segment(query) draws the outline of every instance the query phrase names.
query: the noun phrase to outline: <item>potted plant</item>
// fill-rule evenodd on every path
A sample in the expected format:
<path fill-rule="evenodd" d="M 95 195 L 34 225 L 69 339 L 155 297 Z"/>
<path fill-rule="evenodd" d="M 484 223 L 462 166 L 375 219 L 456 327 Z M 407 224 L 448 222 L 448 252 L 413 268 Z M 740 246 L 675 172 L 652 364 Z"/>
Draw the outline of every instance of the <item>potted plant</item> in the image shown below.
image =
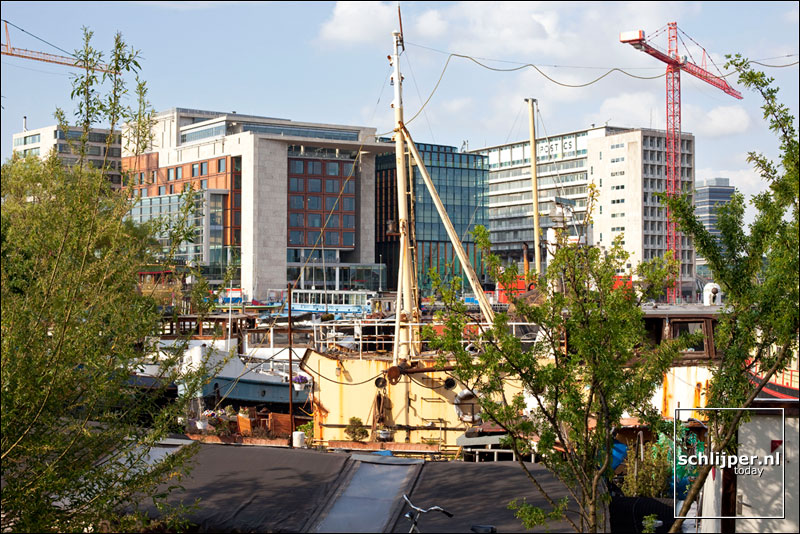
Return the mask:
<path fill-rule="evenodd" d="M 308 377 L 304 375 L 300 375 L 298 374 L 292 378 L 293 387 L 297 391 L 301 391 L 307 387 L 308 381 Z"/>
<path fill-rule="evenodd" d="M 349 421 L 349 425 L 345 428 L 344 433 L 353 441 L 361 441 L 368 437 L 369 433 L 363 423 L 361 419 L 357 417 L 351 417 Z"/>

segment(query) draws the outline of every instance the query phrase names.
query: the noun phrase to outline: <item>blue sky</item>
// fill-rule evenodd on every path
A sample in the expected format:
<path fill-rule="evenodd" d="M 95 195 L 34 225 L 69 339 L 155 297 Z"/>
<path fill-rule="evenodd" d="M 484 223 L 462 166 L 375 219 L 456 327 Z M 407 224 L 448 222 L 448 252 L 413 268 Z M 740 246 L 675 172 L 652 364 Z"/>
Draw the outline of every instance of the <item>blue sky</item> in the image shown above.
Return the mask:
<path fill-rule="evenodd" d="M 65 50 L 80 46 L 83 25 L 94 31 L 94 46 L 108 51 L 117 30 L 142 54 L 142 77 L 148 81 L 150 101 L 157 110 L 179 107 L 229 111 L 305 121 L 373 126 L 383 133 L 392 128 L 392 89 L 388 84 L 391 31 L 397 28 L 397 2 L 2 2 L 2 18 Z M 486 64 L 503 69 L 531 62 L 560 83 L 584 84 L 616 66 L 641 77 L 663 74 L 664 64 L 618 41 L 619 31 L 643 28 L 649 35 L 673 20 L 723 68 L 724 54 L 736 52 L 774 66 L 798 62 L 798 4 L 794 2 L 620 2 L 616 3 L 498 2 L 401 2 L 406 48 L 402 63 L 407 118 L 414 114 L 435 87 L 450 52 L 487 59 Z M 475 148 L 527 138 L 524 97 L 538 98 L 542 121 L 536 134 L 563 132 L 588 127 L 591 123 L 638 127 L 665 127 L 665 87 L 663 78 L 642 81 L 615 72 L 587 88 L 573 89 L 557 85 L 530 68 L 510 73 L 488 71 L 465 59 L 453 58 L 423 114 L 409 125 L 415 140 Z M 745 193 L 755 193 L 764 187 L 744 159 L 750 149 L 775 157 L 778 145 L 761 118 L 760 97 L 735 85 L 746 97 L 739 101 L 685 73 L 682 77 L 682 129 L 696 134 L 696 177 L 727 176 Z M 30 129 L 48 125 L 57 106 L 70 110 L 70 68 L 2 56 L 2 160 L 11 156 L 11 134 L 20 131 L 24 114 Z M 764 68 L 781 89 L 781 97 L 797 117 L 798 65 L 785 68 Z M 11 27 L 12 46 L 60 54 L 57 50 Z M 699 62 L 701 53 L 691 40 L 684 38 L 692 57 Z"/>

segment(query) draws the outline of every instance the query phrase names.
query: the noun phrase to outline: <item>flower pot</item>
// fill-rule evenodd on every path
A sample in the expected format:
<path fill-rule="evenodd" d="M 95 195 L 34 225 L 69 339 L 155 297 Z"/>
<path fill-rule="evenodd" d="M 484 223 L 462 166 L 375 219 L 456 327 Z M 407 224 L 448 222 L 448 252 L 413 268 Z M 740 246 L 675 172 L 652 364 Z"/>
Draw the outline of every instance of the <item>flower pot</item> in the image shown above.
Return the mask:
<path fill-rule="evenodd" d="M 295 391 L 303 391 L 307 385 L 298 383 L 293 383 L 293 387 Z"/>

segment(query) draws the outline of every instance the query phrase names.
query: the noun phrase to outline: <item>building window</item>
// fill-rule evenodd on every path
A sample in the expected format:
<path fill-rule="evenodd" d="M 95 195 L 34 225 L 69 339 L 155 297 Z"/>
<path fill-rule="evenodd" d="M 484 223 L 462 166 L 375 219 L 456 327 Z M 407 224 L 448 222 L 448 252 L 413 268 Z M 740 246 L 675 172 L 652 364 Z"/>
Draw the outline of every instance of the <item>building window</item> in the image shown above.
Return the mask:
<path fill-rule="evenodd" d="M 339 228 L 339 215 L 333 214 L 328 218 L 326 226 L 329 228 Z"/>
<path fill-rule="evenodd" d="M 314 213 L 310 213 L 307 215 L 308 227 L 318 228 L 321 227 L 321 215 Z"/>
<path fill-rule="evenodd" d="M 322 192 L 322 179 L 311 178 L 307 180 L 307 187 L 308 192 L 312 192 L 317 193 Z"/>
<path fill-rule="evenodd" d="M 289 227 L 304 227 L 304 215 L 301 213 L 290 213 L 289 218 Z"/>
<path fill-rule="evenodd" d="M 343 175 L 347 177 L 348 177 L 354 174 L 354 164 L 352 163 L 344 163 L 343 166 Z"/>
<path fill-rule="evenodd" d="M 304 209 L 304 198 L 301 196 L 296 196 L 292 195 L 294 196 L 290 196 L 290 209 L 300 209 L 300 210 Z"/>
<path fill-rule="evenodd" d="M 170 185 L 169 188 L 169 193 L 170 195 L 174 194 L 174 185 Z"/>
<path fill-rule="evenodd" d="M 170 181 L 174 180 L 175 174 L 175 169 L 171 168 L 167 170 L 167 180 Z"/>
<path fill-rule="evenodd" d="M 338 246 L 340 241 L 338 232 L 326 232 L 325 239 L 325 244 L 332 246 Z"/>
<path fill-rule="evenodd" d="M 194 177 L 199 176 L 199 164 L 195 163 L 196 164 L 192 164 L 191 171 L 191 177 Z"/>
<path fill-rule="evenodd" d="M 304 180 L 301 178 L 290 178 L 289 189 L 292 192 L 303 192 L 304 184 Z"/>
<path fill-rule="evenodd" d="M 309 210 L 322 210 L 322 204 L 321 197 L 315 196 L 311 196 L 307 198 L 307 205 Z"/>
<path fill-rule="evenodd" d="M 354 232 L 344 232 L 343 235 L 343 241 L 342 245 L 345 246 L 354 246 Z"/>
<path fill-rule="evenodd" d="M 338 197 L 326 197 L 325 200 L 325 209 L 326 211 L 330 211 L 338 208 Z"/>
<path fill-rule="evenodd" d="M 208 162 L 204 162 L 200 163 L 200 176 L 204 176 L 208 174 Z"/>
<path fill-rule="evenodd" d="M 218 160 L 218 172 L 221 173 L 226 171 L 226 159 L 222 158 Z"/>
<path fill-rule="evenodd" d="M 326 165 L 326 175 L 329 176 L 339 176 L 339 163 L 337 162 L 327 162 Z"/>
<path fill-rule="evenodd" d="M 308 232 L 307 233 L 307 244 L 312 246 L 317 244 L 318 241 L 320 236 L 320 232 L 318 231 L 310 231 Z"/>
<path fill-rule="evenodd" d="M 294 174 L 303 174 L 304 170 L 304 162 L 301 160 L 290 160 L 290 172 Z"/>
<path fill-rule="evenodd" d="M 234 196 L 234 200 L 233 207 L 236 208 L 240 208 L 241 206 L 241 193 L 235 193 Z"/>
<path fill-rule="evenodd" d="M 289 232 L 289 244 L 296 245 L 303 245 L 304 232 L 302 231 L 293 230 Z"/>
<path fill-rule="evenodd" d="M 321 162 L 315 161 L 307 161 L 307 174 L 312 175 L 322 175 L 322 166 Z"/>
<path fill-rule="evenodd" d="M 346 211 L 355 211 L 355 198 L 345 197 L 343 199 L 343 210 Z"/>
<path fill-rule="evenodd" d="M 343 228 L 355 228 L 355 217 L 352 215 L 343 215 Z"/>
<path fill-rule="evenodd" d="M 175 169 L 176 173 L 176 179 L 178 180 L 182 179 L 182 167 L 178 167 Z"/>
<path fill-rule="evenodd" d="M 339 191 L 339 180 L 337 179 L 327 179 L 326 182 L 326 193 L 338 193 Z"/>
<path fill-rule="evenodd" d="M 158 191 L 158 195 L 161 196 L 165 195 L 166 193 L 166 187 L 164 186 L 159 186 Z"/>
<path fill-rule="evenodd" d="M 204 190 L 208 188 L 208 181 L 204 179 L 205 180 L 201 180 L 200 185 L 200 187 L 203 191 Z"/>

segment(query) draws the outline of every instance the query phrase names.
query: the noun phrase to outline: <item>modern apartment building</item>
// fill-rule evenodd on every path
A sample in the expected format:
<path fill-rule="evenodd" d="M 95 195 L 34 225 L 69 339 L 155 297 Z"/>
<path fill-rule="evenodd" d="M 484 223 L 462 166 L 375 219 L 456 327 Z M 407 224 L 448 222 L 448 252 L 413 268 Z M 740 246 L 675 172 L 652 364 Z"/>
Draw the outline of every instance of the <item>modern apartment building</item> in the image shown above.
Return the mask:
<path fill-rule="evenodd" d="M 191 187 L 198 210 L 193 241 L 180 244 L 180 260 L 202 266 L 213 283 L 220 281 L 229 257 L 238 268 L 234 284 L 241 286 L 245 300 L 267 298 L 269 291 L 285 289 L 288 282 L 298 281 L 298 288 L 327 287 L 331 289 L 378 288 L 381 275 L 375 263 L 374 200 L 375 154 L 387 151 L 386 145 L 375 143 L 375 128 L 308 123 L 242 114 L 175 108 L 155 115 L 152 150 L 139 156 L 124 153 L 123 168 L 133 174 L 134 189 L 142 198 L 130 215 L 137 222 L 178 214 L 184 189 Z"/>
<path fill-rule="evenodd" d="M 476 248 L 471 231 L 478 225 L 486 226 L 488 221 L 486 202 L 488 171 L 486 157 L 477 154 L 461 153 L 455 147 L 420 143 L 417 147 L 451 221 L 476 272 L 482 274 L 481 254 Z M 415 256 L 420 294 L 427 297 L 433 289 L 429 273 L 432 268 L 444 279 L 464 276 L 461 266 L 418 167 L 415 163 L 412 167 L 413 207 L 410 211 L 416 240 Z M 398 220 L 397 203 L 396 160 L 394 152 L 377 157 L 375 216 L 377 261 L 387 264 L 388 289 L 396 289 L 399 258 L 399 232 L 394 226 Z M 465 280 L 464 288 L 470 287 Z"/>
<path fill-rule="evenodd" d="M 29 131 L 24 123 L 23 131 L 13 134 L 13 152 L 23 156 L 32 155 L 45 157 L 54 149 L 59 159 L 66 165 L 71 166 L 77 163 L 79 148 L 78 143 L 82 135 L 82 130 L 76 127 L 70 127 L 66 132 L 57 125 L 53 125 Z M 86 159 L 90 165 L 96 168 L 105 168 L 107 177 L 113 186 L 117 188 L 121 187 L 121 155 L 120 134 L 116 133 L 108 145 L 108 137 L 111 130 L 93 128 L 89 131 L 86 149 Z"/>
<path fill-rule="evenodd" d="M 712 235 L 719 237 L 720 233 L 717 227 L 717 217 L 716 210 L 719 205 L 727 204 L 731 201 L 735 188 L 729 184 L 729 178 L 716 177 L 702 180 L 696 182 L 694 196 L 695 214 L 699 220 Z M 711 277 L 705 258 L 698 256 L 696 260 L 698 277 L 707 278 Z"/>
<path fill-rule="evenodd" d="M 629 272 L 640 262 L 666 253 L 666 209 L 654 194 L 666 190 L 665 132 L 651 129 L 633 129 L 604 126 L 537 139 L 536 149 L 540 223 L 544 240 L 548 229 L 562 223 L 553 215 L 561 215 L 556 208 L 563 207 L 566 214 L 565 229 L 574 237 L 585 236 L 585 242 L 602 247 L 610 247 L 615 237 L 622 236 L 623 246 L 631 256 L 623 271 Z M 489 222 L 494 251 L 508 262 L 522 262 L 523 242 L 533 247 L 532 193 L 530 169 L 530 142 L 519 142 L 476 150 L 489 158 Z M 682 240 L 681 261 L 681 295 L 685 300 L 694 297 L 694 254 L 691 239 L 684 236 Z M 684 132 L 681 144 L 681 182 L 683 191 L 692 192 L 694 181 L 694 136 Z M 585 227 L 589 183 L 598 189 L 597 205 L 593 207 L 591 226 Z M 547 252 L 543 250 L 541 256 L 543 263 Z"/>

